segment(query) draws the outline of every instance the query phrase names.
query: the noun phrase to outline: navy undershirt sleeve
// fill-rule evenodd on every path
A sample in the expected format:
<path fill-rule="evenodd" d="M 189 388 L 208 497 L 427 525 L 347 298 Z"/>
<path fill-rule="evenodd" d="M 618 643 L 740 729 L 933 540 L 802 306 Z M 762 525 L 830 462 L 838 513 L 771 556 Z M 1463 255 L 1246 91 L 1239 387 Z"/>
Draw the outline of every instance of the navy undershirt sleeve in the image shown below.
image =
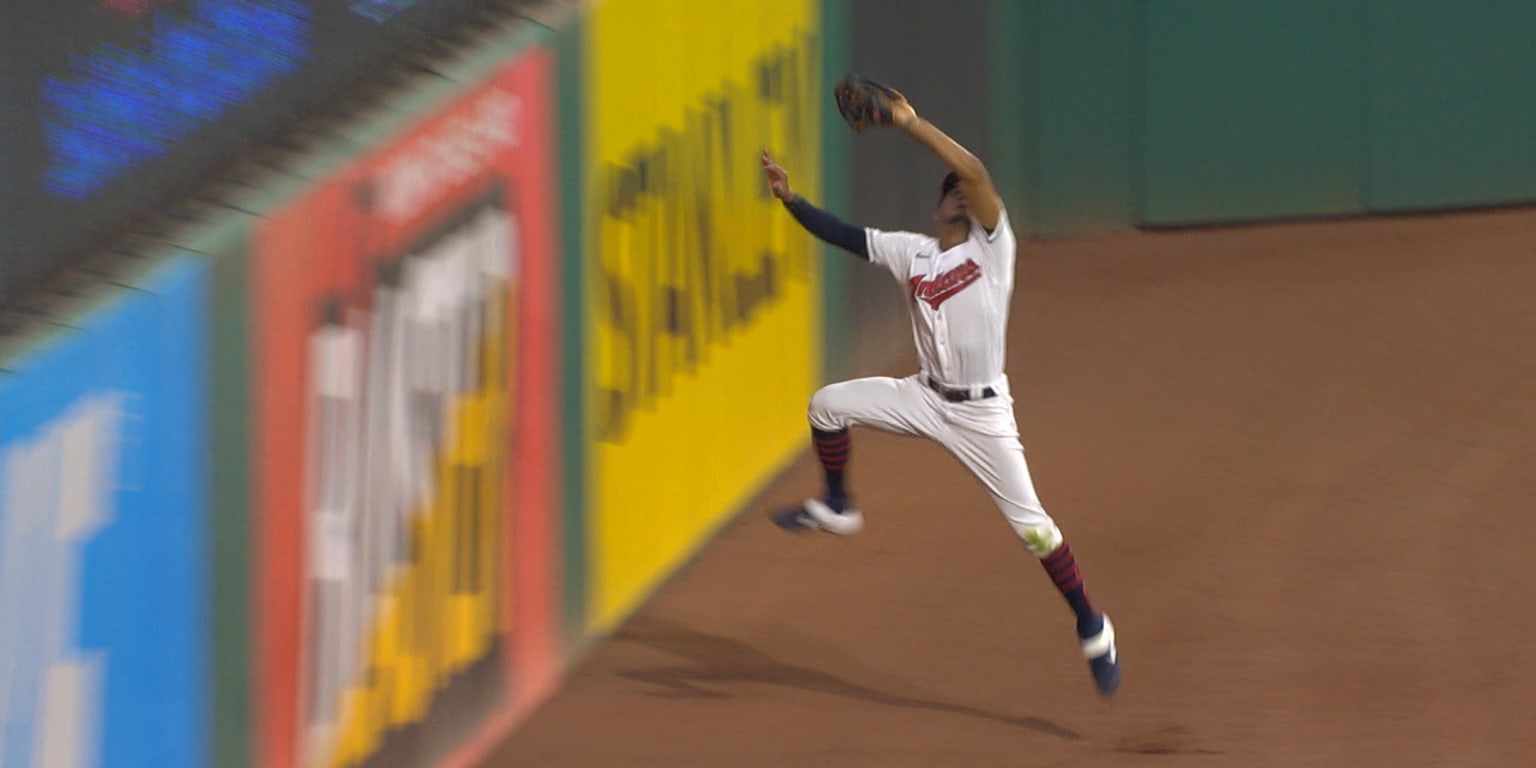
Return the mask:
<path fill-rule="evenodd" d="M 792 200 L 784 205 L 800 224 L 809 232 L 825 242 L 841 248 L 867 260 L 869 257 L 864 228 L 847 222 L 828 212 L 813 205 L 797 194 Z"/>

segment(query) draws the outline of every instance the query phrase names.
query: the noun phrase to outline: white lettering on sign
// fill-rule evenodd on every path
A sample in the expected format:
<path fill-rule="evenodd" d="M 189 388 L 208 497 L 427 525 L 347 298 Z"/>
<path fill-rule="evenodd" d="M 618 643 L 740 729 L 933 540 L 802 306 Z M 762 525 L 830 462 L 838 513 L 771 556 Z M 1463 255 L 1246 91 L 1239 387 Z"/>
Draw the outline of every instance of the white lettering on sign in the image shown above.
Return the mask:
<path fill-rule="evenodd" d="M 426 208 L 442 199 L 444 194 L 476 178 L 488 168 L 498 154 L 521 144 L 523 106 L 519 96 L 495 87 L 429 132 L 413 141 L 387 164 L 377 181 L 378 197 L 376 214 L 392 223 L 411 221 Z"/>

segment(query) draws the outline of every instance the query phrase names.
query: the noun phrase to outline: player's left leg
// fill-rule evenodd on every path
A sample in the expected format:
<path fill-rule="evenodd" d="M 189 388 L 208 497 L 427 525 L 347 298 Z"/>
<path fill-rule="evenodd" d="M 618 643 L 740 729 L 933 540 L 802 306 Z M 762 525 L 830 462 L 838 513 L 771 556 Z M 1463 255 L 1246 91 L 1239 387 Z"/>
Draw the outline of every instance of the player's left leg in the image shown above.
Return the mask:
<path fill-rule="evenodd" d="M 982 482 L 997 507 L 1030 552 L 1035 556 L 1075 614 L 1077 634 L 1099 690 L 1107 696 L 1119 687 L 1120 667 L 1112 622 L 1090 601 L 1082 574 L 1070 545 L 1053 519 L 1045 510 L 1036 492 L 1022 446 L 1012 427 L 1011 407 L 1005 403 L 971 404 L 961 408 L 975 408 L 980 413 L 999 411 L 982 421 L 986 426 L 958 424 L 940 440 L 950 452 Z"/>
<path fill-rule="evenodd" d="M 944 428 L 914 375 L 903 378 L 869 377 L 830 384 L 819 389 L 811 399 L 807 412 L 814 451 L 823 471 L 826 492 L 823 497 L 807 499 L 802 504 L 780 510 L 774 516 L 775 523 L 788 530 L 820 530 L 843 535 L 855 533 L 862 529 L 863 514 L 853 507 L 846 474 L 852 445 L 850 427 L 861 426 L 901 435 L 925 435 Z"/>

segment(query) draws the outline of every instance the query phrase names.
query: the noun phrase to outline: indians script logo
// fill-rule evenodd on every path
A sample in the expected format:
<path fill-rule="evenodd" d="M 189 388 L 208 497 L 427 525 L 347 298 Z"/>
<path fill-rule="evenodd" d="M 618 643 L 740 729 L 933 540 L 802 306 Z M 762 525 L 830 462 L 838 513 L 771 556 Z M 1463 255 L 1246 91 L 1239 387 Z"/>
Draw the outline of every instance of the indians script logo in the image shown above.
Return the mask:
<path fill-rule="evenodd" d="M 944 301 L 960 292 L 981 277 L 981 267 L 969 258 L 965 263 L 926 281 L 922 276 L 912 277 L 909 282 L 914 298 L 928 302 L 933 309 L 937 310 Z"/>

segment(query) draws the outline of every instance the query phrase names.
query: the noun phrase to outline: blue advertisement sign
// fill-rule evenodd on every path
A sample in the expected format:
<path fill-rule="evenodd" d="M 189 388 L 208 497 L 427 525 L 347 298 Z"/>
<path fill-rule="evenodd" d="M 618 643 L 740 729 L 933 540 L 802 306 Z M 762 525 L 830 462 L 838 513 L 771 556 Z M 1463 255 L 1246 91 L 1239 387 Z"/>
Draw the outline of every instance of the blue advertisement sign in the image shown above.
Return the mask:
<path fill-rule="evenodd" d="M 124 768 L 202 766 L 208 729 L 205 552 L 207 452 L 206 391 L 207 264 L 187 256 L 173 259 L 114 301 L 72 322 L 73 328 L 5 364 L 0 377 L 0 765 Z"/>

